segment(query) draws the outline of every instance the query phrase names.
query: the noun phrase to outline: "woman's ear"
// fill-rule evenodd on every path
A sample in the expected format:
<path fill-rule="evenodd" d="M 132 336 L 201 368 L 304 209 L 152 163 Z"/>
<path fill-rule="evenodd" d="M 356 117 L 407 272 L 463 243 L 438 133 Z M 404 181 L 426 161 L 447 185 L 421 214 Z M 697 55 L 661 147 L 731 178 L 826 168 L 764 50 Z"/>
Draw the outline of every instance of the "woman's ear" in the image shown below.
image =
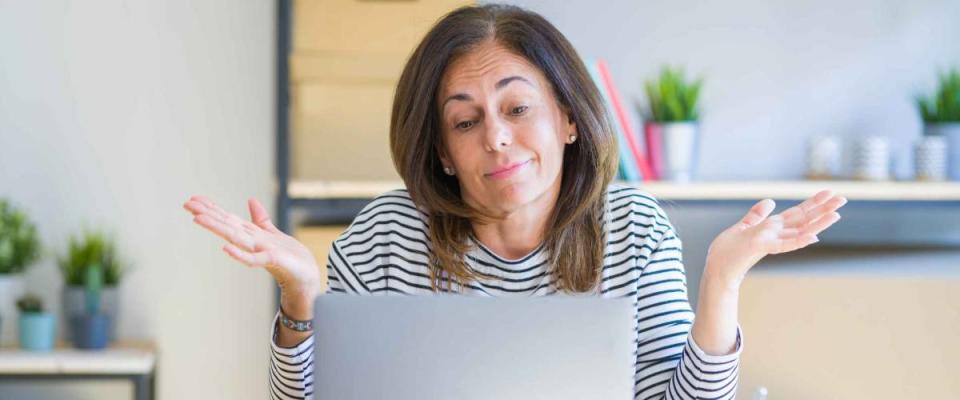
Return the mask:
<path fill-rule="evenodd" d="M 448 155 L 444 145 L 441 140 L 435 147 L 436 153 L 441 162 L 443 168 L 450 167 L 454 167 Z"/>
<path fill-rule="evenodd" d="M 577 127 L 571 111 L 569 108 L 565 108 L 565 114 L 567 121 L 567 135 L 577 135 Z"/>

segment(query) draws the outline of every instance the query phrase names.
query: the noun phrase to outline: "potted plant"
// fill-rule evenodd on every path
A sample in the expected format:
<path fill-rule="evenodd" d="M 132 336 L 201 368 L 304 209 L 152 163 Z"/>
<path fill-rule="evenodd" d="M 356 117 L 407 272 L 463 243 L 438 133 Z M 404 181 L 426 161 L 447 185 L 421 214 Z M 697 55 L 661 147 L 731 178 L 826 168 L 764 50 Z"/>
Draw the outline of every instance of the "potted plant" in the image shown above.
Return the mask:
<path fill-rule="evenodd" d="M 56 320 L 52 314 L 44 311 L 42 301 L 39 297 L 28 294 L 17 300 L 16 305 L 20 312 L 19 321 L 19 341 L 21 349 L 32 351 L 50 351 L 53 347 L 55 336 L 55 325 Z"/>
<path fill-rule="evenodd" d="M 960 70 L 954 68 L 939 74 L 938 88 L 932 97 L 917 96 L 916 102 L 924 124 L 923 131 L 925 138 L 940 137 L 946 142 L 947 152 L 947 174 L 951 180 L 960 180 Z"/>
<path fill-rule="evenodd" d="M 662 69 L 657 81 L 647 81 L 645 87 L 649 105 L 649 111 L 645 113 L 647 122 L 645 128 L 646 142 L 655 174 L 662 179 L 677 182 L 687 182 L 694 179 L 699 149 L 698 130 L 698 121 L 699 115 L 698 102 L 703 79 L 687 80 L 681 69 L 667 66 Z"/>
<path fill-rule="evenodd" d="M 2 322 L 2 317 L 10 317 L 9 321 L 13 321 L 16 314 L 15 302 L 23 292 L 23 282 L 22 273 L 40 257 L 40 244 L 36 227 L 28 218 L 24 212 L 18 209 L 4 199 L 0 199 L 0 342 L 7 340 L 13 341 L 15 326 L 9 322 L 4 326 Z"/>
<path fill-rule="evenodd" d="M 106 315 L 111 322 L 108 331 L 108 338 L 111 342 L 115 337 L 115 328 L 112 323 L 116 319 L 119 312 L 118 291 L 117 287 L 124 271 L 122 263 L 117 255 L 113 240 L 101 231 L 86 230 L 79 236 L 70 236 L 68 251 L 65 256 L 59 259 L 59 264 L 65 283 L 62 295 L 64 326 L 64 340 L 74 341 L 72 317 L 88 314 L 86 299 L 88 278 L 99 275 L 101 281 L 98 291 L 98 312 Z M 94 269 L 99 270 L 99 274 L 90 272 Z"/>

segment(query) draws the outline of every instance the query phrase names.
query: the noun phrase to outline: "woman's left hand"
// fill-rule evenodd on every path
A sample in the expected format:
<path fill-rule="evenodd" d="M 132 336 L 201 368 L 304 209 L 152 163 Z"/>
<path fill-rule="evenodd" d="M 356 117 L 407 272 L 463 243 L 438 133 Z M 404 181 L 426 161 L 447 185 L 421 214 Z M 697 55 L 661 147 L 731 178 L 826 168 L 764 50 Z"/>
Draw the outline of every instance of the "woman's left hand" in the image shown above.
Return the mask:
<path fill-rule="evenodd" d="M 836 211 L 846 203 L 847 199 L 828 190 L 823 190 L 800 204 L 790 208 L 779 214 L 769 216 L 776 206 L 772 199 L 765 199 L 755 204 L 739 222 L 724 231 L 716 237 L 709 247 L 706 264 L 705 275 L 718 279 L 725 285 L 735 288 L 739 286 L 749 269 L 766 255 L 784 253 L 803 248 L 818 241 L 817 235 L 839 220 L 841 216 Z"/>

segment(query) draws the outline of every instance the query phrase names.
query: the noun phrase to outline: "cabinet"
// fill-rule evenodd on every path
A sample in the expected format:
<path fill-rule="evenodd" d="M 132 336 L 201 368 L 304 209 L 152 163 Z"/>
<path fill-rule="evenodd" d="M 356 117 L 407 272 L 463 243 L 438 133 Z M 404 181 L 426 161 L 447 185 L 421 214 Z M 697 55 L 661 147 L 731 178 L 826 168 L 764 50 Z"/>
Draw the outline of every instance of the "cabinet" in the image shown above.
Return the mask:
<path fill-rule="evenodd" d="M 407 59 L 428 30 L 446 13 L 471 2 L 460 0 L 278 0 L 277 4 L 276 113 L 277 226 L 309 245 L 318 259 L 318 265 L 325 265 L 326 254 L 332 241 L 366 202 L 362 199 L 346 199 L 331 201 L 318 201 L 289 197 L 287 188 L 293 180 L 398 180 L 389 152 L 388 131 L 395 87 Z"/>

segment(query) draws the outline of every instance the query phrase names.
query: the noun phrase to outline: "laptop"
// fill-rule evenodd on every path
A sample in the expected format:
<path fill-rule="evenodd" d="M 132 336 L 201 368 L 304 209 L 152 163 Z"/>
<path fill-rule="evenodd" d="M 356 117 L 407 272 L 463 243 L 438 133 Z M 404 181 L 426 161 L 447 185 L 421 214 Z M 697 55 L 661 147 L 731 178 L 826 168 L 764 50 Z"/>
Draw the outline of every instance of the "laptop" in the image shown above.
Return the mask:
<path fill-rule="evenodd" d="M 339 399 L 521 399 L 580 400 L 585 399 L 622 400 L 633 399 L 636 337 L 632 300 L 563 295 L 521 298 L 496 298 L 453 295 L 412 296 L 361 296 L 342 294 L 326 294 L 315 299 L 315 320 L 314 399 Z"/>

